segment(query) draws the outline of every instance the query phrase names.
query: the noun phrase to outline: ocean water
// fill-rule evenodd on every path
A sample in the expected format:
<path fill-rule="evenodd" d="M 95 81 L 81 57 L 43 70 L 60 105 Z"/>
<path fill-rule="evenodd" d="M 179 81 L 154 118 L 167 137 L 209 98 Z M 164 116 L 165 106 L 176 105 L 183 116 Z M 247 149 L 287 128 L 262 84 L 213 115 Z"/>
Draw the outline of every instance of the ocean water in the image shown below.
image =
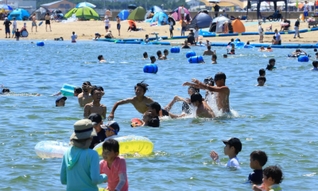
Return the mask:
<path fill-rule="evenodd" d="M 142 53 L 147 51 L 149 55 L 155 55 L 157 50 L 171 49 L 169 46 L 124 45 L 102 42 L 79 42 L 75 44 L 66 41 L 62 42 L 45 41 L 45 47 L 38 47 L 30 41 L 1 41 L 3 49 L 0 53 L 0 84 L 10 89 L 14 94 L 0 96 L 1 111 L 0 142 L 1 157 L 0 162 L 0 190 L 65 190 L 65 186 L 60 183 L 59 176 L 61 159 L 41 159 L 35 154 L 34 147 L 39 141 L 52 140 L 67 142 L 72 132 L 74 122 L 82 118 L 84 110 L 78 105 L 76 97 L 68 97 L 65 107 L 56 108 L 54 93 L 58 92 L 64 83 L 80 86 L 85 81 L 90 81 L 95 85 L 101 85 L 106 90 L 101 102 L 106 105 L 109 113 L 114 103 L 121 99 L 134 96 L 134 85 L 143 80 L 150 85 L 146 94 L 164 106 L 170 102 L 175 95 L 187 97 L 187 87 L 182 86 L 183 82 L 196 78 L 201 80 L 218 72 L 224 72 L 227 76 L 226 84 L 231 89 L 230 100 L 233 117 L 215 119 L 211 120 L 191 118 L 179 119 L 163 119 L 160 128 L 130 128 L 130 119 L 141 116 L 132 105 L 123 105 L 118 107 L 115 114 L 115 119 L 121 126 L 120 135 L 138 135 L 148 137 L 154 144 L 154 151 L 151 156 L 143 158 L 126 158 L 130 190 L 251 190 L 251 185 L 244 183 L 252 170 L 249 165 L 249 154 L 256 149 L 266 151 L 269 160 L 265 166 L 278 165 L 282 168 L 284 175 L 282 186 L 284 190 L 315 190 L 317 186 L 317 150 L 318 146 L 317 133 L 317 72 L 310 71 L 312 62 L 302 63 L 286 56 L 294 50 L 288 49 L 276 49 L 272 52 L 259 52 L 255 49 L 245 49 L 237 50 L 236 55 L 223 59 L 222 54 L 226 53 L 225 47 L 216 47 L 219 63 L 212 66 L 210 57 L 205 57 L 206 64 L 189 64 L 185 56 L 187 49 L 178 54 L 169 54 L 167 61 L 157 61 L 159 71 L 156 75 L 143 73 L 143 65 L 151 62 L 142 59 Z M 240 170 L 232 171 L 224 167 L 228 159 L 224 154 L 222 140 L 238 136 L 244 147 L 238 155 L 241 166 Z M 277 68 L 273 71 L 266 71 L 266 87 L 256 87 L 259 68 L 266 68 L 269 58 L 275 58 Z M 211 150 L 218 151 L 222 164 L 214 164 L 209 156 Z M 98 64 L 96 57 L 101 53 L 109 63 Z M 176 114 L 181 113 L 181 103 L 176 103 L 171 112 Z M 192 47 L 199 54 L 203 53 L 205 47 Z M 313 50 L 307 50 L 313 56 Z M 34 96 L 35 92 L 42 95 Z"/>

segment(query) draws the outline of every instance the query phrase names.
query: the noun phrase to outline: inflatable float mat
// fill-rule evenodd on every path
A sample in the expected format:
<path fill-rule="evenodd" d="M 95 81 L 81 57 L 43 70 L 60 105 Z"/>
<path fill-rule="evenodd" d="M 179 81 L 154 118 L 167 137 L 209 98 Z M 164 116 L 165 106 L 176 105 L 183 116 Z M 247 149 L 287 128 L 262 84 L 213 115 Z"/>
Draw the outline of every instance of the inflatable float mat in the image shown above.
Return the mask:
<path fill-rule="evenodd" d="M 127 41 L 143 41 L 143 39 L 135 39 L 131 38 L 129 39 L 123 39 L 121 40 L 126 42 Z"/>
<path fill-rule="evenodd" d="M 266 32 L 263 34 L 268 35 L 274 35 L 276 33 L 274 32 Z"/>
<path fill-rule="evenodd" d="M 310 31 L 317 31 L 318 29 L 318 27 L 314 27 L 316 28 L 311 28 Z"/>
<path fill-rule="evenodd" d="M 303 33 L 308 32 L 308 29 L 303 29 L 299 30 L 299 33 Z"/>
<path fill-rule="evenodd" d="M 120 41 L 121 40 L 115 39 L 101 38 L 97 39 L 93 39 L 96 41 L 100 41 L 113 42 L 118 41 L 116 40 Z"/>
<path fill-rule="evenodd" d="M 62 158 L 64 154 L 69 147 L 69 144 L 64 142 L 52 141 L 40 141 L 40 142 L 36 144 L 35 149 L 36 154 L 40 157 L 43 158 Z"/>
<path fill-rule="evenodd" d="M 74 90 L 76 87 L 72 85 L 68 84 L 64 84 L 61 89 L 60 92 L 65 96 L 74 96 Z"/>
<path fill-rule="evenodd" d="M 119 148 L 119 152 L 121 155 L 126 154 L 136 154 L 136 153 L 143 156 L 146 156 L 151 154 L 153 150 L 153 144 L 149 139 L 145 137 L 132 135 L 127 135 L 129 136 L 118 137 L 114 138 L 119 142 L 120 150 Z M 102 155 L 102 146 L 103 142 L 95 146 L 94 149 L 95 150 L 97 151 L 99 155 Z"/>
<path fill-rule="evenodd" d="M 156 41 L 152 41 L 154 42 L 150 42 L 150 44 L 157 45 L 170 45 L 170 42 L 166 42 Z"/>

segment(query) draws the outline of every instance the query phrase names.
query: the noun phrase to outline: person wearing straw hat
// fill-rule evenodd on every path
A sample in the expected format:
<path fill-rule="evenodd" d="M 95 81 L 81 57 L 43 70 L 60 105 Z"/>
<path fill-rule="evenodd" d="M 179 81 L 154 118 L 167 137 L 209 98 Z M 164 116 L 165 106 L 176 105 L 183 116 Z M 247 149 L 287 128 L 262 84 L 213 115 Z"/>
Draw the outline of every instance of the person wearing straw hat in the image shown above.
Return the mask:
<path fill-rule="evenodd" d="M 83 119 L 78 121 L 74 125 L 74 131 L 70 138 L 70 144 L 71 146 L 64 154 L 60 172 L 60 180 L 62 184 L 67 185 L 67 191 L 81 190 L 90 191 L 98 191 L 97 185 L 107 181 L 107 177 L 106 174 L 100 174 L 99 162 L 99 158 L 98 154 L 95 150 L 89 149 L 93 136 L 96 136 L 92 121 L 88 119 Z"/>

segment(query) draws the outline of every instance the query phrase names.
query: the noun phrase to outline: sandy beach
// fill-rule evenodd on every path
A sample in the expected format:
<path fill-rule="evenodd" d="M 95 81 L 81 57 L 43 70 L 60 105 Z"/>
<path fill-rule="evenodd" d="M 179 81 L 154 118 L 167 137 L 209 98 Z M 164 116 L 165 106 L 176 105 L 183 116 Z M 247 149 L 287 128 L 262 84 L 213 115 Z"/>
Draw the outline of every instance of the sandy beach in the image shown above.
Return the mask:
<path fill-rule="evenodd" d="M 83 21 L 65 22 L 67 23 L 51 21 L 52 32 L 50 32 L 48 27 L 48 32 L 46 31 L 46 27 L 44 23 L 37 28 L 37 32 L 31 32 L 31 21 L 27 21 L 27 29 L 30 35 L 26 38 L 21 38 L 21 40 L 27 39 L 28 40 L 53 40 L 56 38 L 62 37 L 66 40 L 70 40 L 70 36 L 74 30 L 78 36 L 78 41 L 85 40 L 92 40 L 95 33 L 99 33 L 103 36 L 105 35 L 104 22 L 102 21 Z M 128 25 L 128 21 L 121 21 L 121 34 L 119 37 L 116 27 L 116 21 L 110 21 L 111 25 L 110 29 L 112 32 L 115 38 L 144 38 L 147 33 L 152 37 L 151 33 L 155 32 L 159 33 L 159 36 L 169 36 L 169 26 L 152 26 L 148 23 L 143 22 L 137 23 L 137 27 L 143 29 L 142 31 L 134 32 L 127 32 Z M 293 38 L 294 34 L 282 35 L 282 43 L 316 43 L 318 39 L 312 38 L 318 36 L 318 31 L 314 31 L 300 34 L 302 38 Z M 246 32 L 256 32 L 258 28 L 257 21 L 241 21 L 245 24 Z M 255 35 L 249 36 L 240 36 L 241 41 L 245 42 L 248 41 L 258 43 L 259 36 Z M 204 41 L 208 39 L 208 40 L 216 42 L 229 41 L 232 37 L 216 37 L 206 38 L 201 39 Z M 271 25 L 273 30 L 280 29 L 280 22 L 267 22 L 263 24 L 264 30 Z M 174 36 L 179 36 L 181 32 L 180 31 L 181 26 L 177 21 L 174 32 Z M 264 35 L 264 42 L 270 43 L 272 39 L 272 35 Z M 1 32 L 0 39 L 5 39 L 4 26 L 1 26 Z M 304 29 L 308 28 L 308 24 L 301 21 L 300 29 Z M 295 20 L 291 20 L 291 25 L 290 30 L 293 30 Z M 18 21 L 18 28 L 21 28 L 23 25 L 23 21 Z M 170 40 L 173 41 L 181 41 L 179 40 Z M 37 21 L 38 24 L 41 21 Z M 12 38 L 7 40 L 13 40 Z"/>

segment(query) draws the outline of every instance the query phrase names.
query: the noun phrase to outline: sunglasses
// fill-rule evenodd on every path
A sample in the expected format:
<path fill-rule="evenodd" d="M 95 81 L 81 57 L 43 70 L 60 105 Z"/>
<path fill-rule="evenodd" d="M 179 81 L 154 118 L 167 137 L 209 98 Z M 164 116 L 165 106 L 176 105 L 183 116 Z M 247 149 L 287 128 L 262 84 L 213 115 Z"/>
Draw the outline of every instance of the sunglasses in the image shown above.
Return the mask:
<path fill-rule="evenodd" d="M 107 126 L 106 131 L 111 131 L 115 133 L 116 135 L 117 133 L 117 131 L 108 127 Z"/>

